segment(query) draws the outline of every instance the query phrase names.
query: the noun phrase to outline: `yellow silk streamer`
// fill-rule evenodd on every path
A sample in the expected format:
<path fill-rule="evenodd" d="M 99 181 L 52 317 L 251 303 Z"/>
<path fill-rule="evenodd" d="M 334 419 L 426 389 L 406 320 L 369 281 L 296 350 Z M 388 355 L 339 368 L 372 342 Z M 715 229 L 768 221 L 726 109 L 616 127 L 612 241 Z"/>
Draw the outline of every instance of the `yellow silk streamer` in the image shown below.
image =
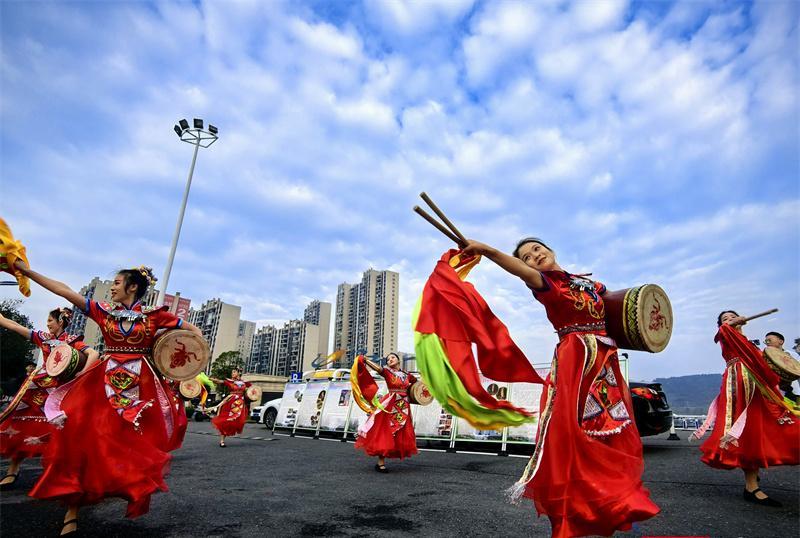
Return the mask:
<path fill-rule="evenodd" d="M 18 259 L 29 266 L 25 248 L 20 241 L 14 239 L 13 235 L 6 221 L 0 218 L 0 270 L 6 271 L 13 275 L 16 279 L 21 293 L 26 297 L 30 297 L 30 286 L 28 278 L 15 268 L 15 263 Z"/>
<path fill-rule="evenodd" d="M 374 407 L 367 400 L 362 393 L 358 381 L 358 373 L 359 363 L 357 356 L 351 369 L 351 375 L 350 377 L 352 393 L 355 402 L 363 411 L 369 414 L 374 411 Z"/>

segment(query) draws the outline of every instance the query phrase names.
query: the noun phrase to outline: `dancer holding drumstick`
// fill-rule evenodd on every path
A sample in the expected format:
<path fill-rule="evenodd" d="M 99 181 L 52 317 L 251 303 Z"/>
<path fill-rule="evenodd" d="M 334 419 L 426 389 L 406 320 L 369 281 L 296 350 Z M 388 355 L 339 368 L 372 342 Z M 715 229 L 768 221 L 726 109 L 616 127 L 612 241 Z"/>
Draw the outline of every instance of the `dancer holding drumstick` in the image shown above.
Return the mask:
<path fill-rule="evenodd" d="M 529 237 L 519 241 L 511 256 L 479 241 L 468 240 L 445 218 L 437 207 L 425 200 L 450 228 L 451 234 L 446 234 L 462 248 L 464 254 L 485 256 L 509 273 L 521 279 L 543 306 L 559 337 L 546 387 L 542 395 L 536 448 L 521 478 L 510 491 L 513 500 L 522 496 L 532 498 L 539 513 L 549 516 L 554 537 L 607 535 L 630 529 L 633 522 L 646 520 L 660 512 L 642 483 L 643 461 L 641 441 L 634 422 L 630 392 L 620 370 L 615 342 L 606 333 L 603 295 L 607 289 L 600 283 L 565 271 L 558 263 L 554 252 L 541 238 Z M 436 225 L 421 209 L 415 208 L 426 220 Z"/>
<path fill-rule="evenodd" d="M 21 463 L 24 459 L 42 455 L 54 426 L 48 423 L 44 411 L 45 402 L 50 393 L 63 382 L 57 378 L 49 376 L 42 367 L 33 371 L 26 379 L 9 405 L 0 416 L 0 456 L 11 459 L 6 474 L 0 483 L 0 490 L 10 489 L 15 484 Z M 0 315 L 0 327 L 14 332 L 32 341 L 42 352 L 45 359 L 50 353 L 52 348 L 60 344 L 66 344 L 86 354 L 88 359 L 83 371 L 98 360 L 99 354 L 83 342 L 80 336 L 68 334 L 65 329 L 72 315 L 72 310 L 65 308 L 56 308 L 49 313 L 46 324 L 48 331 L 32 330 Z"/>
<path fill-rule="evenodd" d="M 712 402 L 703 425 L 691 435 L 699 440 L 714 422 L 710 437 L 701 445 L 702 461 L 711 467 L 723 469 L 742 468 L 746 484 L 742 494 L 745 501 L 769 507 L 780 507 L 781 503 L 767 496 L 759 487 L 759 469 L 777 465 L 797 465 L 800 461 L 800 409 L 787 404 L 778 389 L 779 378 L 769 367 L 763 358 L 761 351 L 744 336 L 742 326 L 750 319 L 738 315 L 734 310 L 720 312 L 717 319 L 718 331 L 714 341 L 719 342 L 726 365 L 719 394 Z"/>
<path fill-rule="evenodd" d="M 418 453 L 410 409 L 409 388 L 417 380 L 414 376 L 400 369 L 400 359 L 396 353 L 390 353 L 386 358 L 387 367 L 382 367 L 360 355 L 357 359 L 357 380 L 363 393 L 367 385 L 375 385 L 371 375 L 365 370 L 366 366 L 385 378 L 389 392 L 377 405 L 366 422 L 359 428 L 355 448 L 364 450 L 369 456 L 378 457 L 378 462 L 375 467 L 376 471 L 386 473 L 385 458 L 406 458 Z"/>
<path fill-rule="evenodd" d="M 165 307 L 145 309 L 140 301 L 155 280 L 149 268 L 141 267 L 118 271 L 111 286 L 112 304 L 101 303 L 83 297 L 64 284 L 33 271 L 24 263 L 17 261 L 16 268 L 25 276 L 52 292 L 63 297 L 78 307 L 99 325 L 105 342 L 106 361 L 96 364 L 75 380 L 57 389 L 52 396 L 57 404 L 45 411 L 57 421 L 63 421 L 63 427 L 54 434 L 46 452 L 44 473 L 29 494 L 37 499 L 59 499 L 68 506 L 61 535 L 76 533 L 79 506 L 97 503 L 109 497 L 124 498 L 128 503 L 126 517 L 137 517 L 148 512 L 151 493 L 168 489 L 164 480 L 171 458 L 167 451 L 175 447 L 181 421 L 177 415 L 184 411 L 174 406 L 168 385 L 155 373 L 149 361 L 157 329 L 185 328 L 201 336 L 200 330 L 167 312 Z"/>
<path fill-rule="evenodd" d="M 520 278 L 531 290 L 535 299 L 545 307 L 547 316 L 559 336 L 549 376 L 549 383 L 542 397 L 536 449 L 512 495 L 523 495 L 532 498 L 539 513 L 547 515 L 551 522 L 553 536 L 612 535 L 615 531 L 631 529 L 631 523 L 651 518 L 659 512 L 642 482 L 643 462 L 641 441 L 634 422 L 630 391 L 620 370 L 615 342 L 606 336 L 603 298 L 606 288 L 602 284 L 563 270 L 556 260 L 555 254 L 541 238 L 529 237 L 520 241 L 511 256 L 478 241 L 467 241 L 464 253 L 488 257 L 506 271 Z"/>

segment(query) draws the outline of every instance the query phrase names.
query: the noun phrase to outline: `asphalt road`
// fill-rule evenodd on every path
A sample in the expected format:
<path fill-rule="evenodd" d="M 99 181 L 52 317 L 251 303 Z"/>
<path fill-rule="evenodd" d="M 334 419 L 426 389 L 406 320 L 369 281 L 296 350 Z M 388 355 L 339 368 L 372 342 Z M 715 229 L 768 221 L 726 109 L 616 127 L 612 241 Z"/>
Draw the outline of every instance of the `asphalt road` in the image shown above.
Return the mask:
<path fill-rule="evenodd" d="M 530 501 L 517 506 L 506 503 L 502 492 L 517 479 L 525 464 L 525 458 L 427 451 L 403 462 L 389 461 L 390 473 L 381 475 L 373 470 L 374 460 L 355 450 L 351 443 L 272 435 L 261 426 L 249 423 L 242 438 L 229 439 L 228 448 L 220 449 L 208 423 L 191 423 L 183 448 L 175 453 L 169 484 L 172 491 L 154 495 L 150 513 L 136 520 L 124 520 L 124 501 L 112 500 L 81 510 L 80 527 L 91 536 L 114 537 L 223 537 L 414 536 L 437 537 L 498 536 L 549 536 L 548 519 L 536 517 Z M 696 445 L 659 438 L 645 438 L 645 482 L 663 513 L 620 536 L 797 537 L 800 533 L 800 469 L 793 467 L 772 468 L 762 473 L 761 487 L 785 505 L 779 509 L 761 508 L 742 501 L 742 472 L 712 470 L 701 463 Z M 64 509 L 55 503 L 35 501 L 25 496 L 39 474 L 38 460 L 26 460 L 16 490 L 0 493 L 0 531 L 4 537 L 58 536 Z"/>

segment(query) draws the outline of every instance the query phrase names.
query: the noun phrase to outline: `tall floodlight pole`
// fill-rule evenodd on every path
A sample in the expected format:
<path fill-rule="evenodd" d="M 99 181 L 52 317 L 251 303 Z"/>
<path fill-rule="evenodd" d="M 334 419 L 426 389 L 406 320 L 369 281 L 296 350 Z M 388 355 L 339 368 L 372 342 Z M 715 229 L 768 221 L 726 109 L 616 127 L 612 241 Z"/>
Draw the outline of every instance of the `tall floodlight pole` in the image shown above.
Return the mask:
<path fill-rule="evenodd" d="M 180 140 L 195 145 L 188 177 L 182 201 L 167 263 L 161 283 L 161 288 L 157 301 L 157 306 L 163 305 L 181 229 L 186 207 L 199 148 L 207 148 L 218 139 L 218 129 L 209 123 L 207 131 L 204 128 L 202 119 L 194 118 L 192 128 L 186 119 L 182 119 L 173 127 Z"/>

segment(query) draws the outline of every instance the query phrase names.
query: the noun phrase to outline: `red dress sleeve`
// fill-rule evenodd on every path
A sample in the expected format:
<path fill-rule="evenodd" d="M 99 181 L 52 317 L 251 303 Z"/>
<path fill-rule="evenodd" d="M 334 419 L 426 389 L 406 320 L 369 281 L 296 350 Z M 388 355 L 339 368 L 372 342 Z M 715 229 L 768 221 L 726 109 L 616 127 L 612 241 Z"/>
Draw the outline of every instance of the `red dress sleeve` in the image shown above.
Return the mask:
<path fill-rule="evenodd" d="M 46 338 L 44 335 L 43 331 L 37 330 L 31 330 L 30 341 L 35 345 L 40 348 Z"/>
<path fill-rule="evenodd" d="M 767 364 L 763 357 L 762 352 L 743 335 L 727 324 L 722 324 L 714 340 L 720 343 L 724 357 L 729 360 L 735 357 L 740 359 L 750 372 L 765 386 L 771 388 L 776 387 L 779 383 L 779 378 Z"/>
<path fill-rule="evenodd" d="M 77 340 L 71 344 L 72 347 L 81 352 L 85 353 L 90 350 L 92 350 L 92 348 L 82 340 Z"/>
<path fill-rule="evenodd" d="M 602 283 L 597 281 L 594 282 L 595 286 L 595 290 L 598 295 L 603 295 L 607 290 L 606 286 Z"/>
<path fill-rule="evenodd" d="M 87 317 L 98 323 L 102 328 L 102 324 L 108 315 L 108 312 L 104 309 L 102 305 L 96 301 L 86 298 L 86 305 L 83 312 Z"/>
<path fill-rule="evenodd" d="M 160 329 L 177 329 L 182 327 L 183 320 L 175 315 L 164 310 L 160 310 L 149 313 L 149 317 L 154 321 L 157 328 Z"/>

